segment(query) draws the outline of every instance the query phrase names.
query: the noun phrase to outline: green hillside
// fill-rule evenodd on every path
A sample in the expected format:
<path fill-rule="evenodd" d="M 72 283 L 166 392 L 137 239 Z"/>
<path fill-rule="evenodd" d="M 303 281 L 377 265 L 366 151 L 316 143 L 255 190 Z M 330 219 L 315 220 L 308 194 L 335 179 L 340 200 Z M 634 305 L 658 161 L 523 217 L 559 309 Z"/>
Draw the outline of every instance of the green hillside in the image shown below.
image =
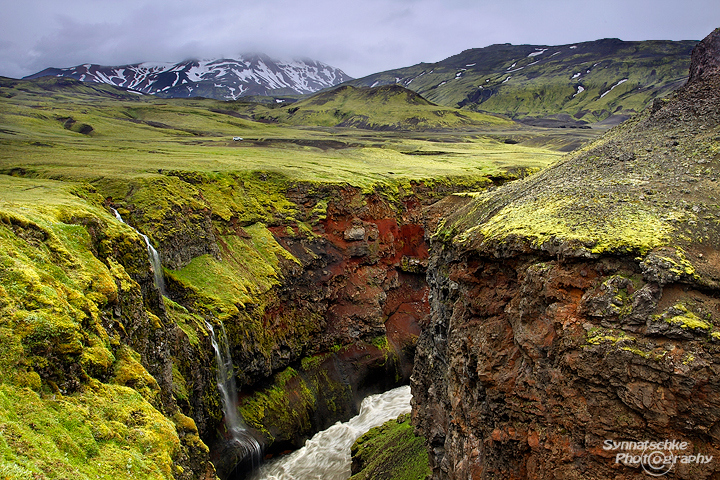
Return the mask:
<path fill-rule="evenodd" d="M 375 130 L 430 130 L 487 127 L 509 127 L 513 123 L 500 117 L 466 111 L 440 106 L 428 101 L 418 94 L 399 85 L 388 85 L 379 87 L 360 87 L 345 86 L 322 92 L 290 106 L 273 110 L 267 114 L 259 114 L 258 118 L 294 125 L 309 125 L 343 127 L 352 127 Z"/>
<path fill-rule="evenodd" d="M 467 50 L 437 63 L 423 63 L 410 67 L 387 71 L 348 82 L 355 86 L 371 86 L 398 84 L 415 91 L 429 100 L 441 105 L 462 107 L 466 110 L 493 112 L 519 119 L 538 117 L 559 119 L 568 124 L 578 121 L 591 123 L 601 121 L 613 116 L 623 119 L 628 115 L 640 111 L 655 98 L 664 95 L 680 86 L 687 77 L 690 53 L 696 41 L 658 41 L 626 42 L 616 39 L 603 40 L 558 46 L 515 45 L 505 44 Z"/>

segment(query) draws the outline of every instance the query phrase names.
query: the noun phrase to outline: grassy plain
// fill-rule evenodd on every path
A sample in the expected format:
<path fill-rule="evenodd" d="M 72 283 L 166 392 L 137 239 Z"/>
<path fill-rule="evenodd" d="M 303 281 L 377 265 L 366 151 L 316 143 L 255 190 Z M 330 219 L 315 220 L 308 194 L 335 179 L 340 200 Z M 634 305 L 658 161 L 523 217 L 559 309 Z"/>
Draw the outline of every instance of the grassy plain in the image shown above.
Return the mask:
<path fill-rule="evenodd" d="M 73 85 L 69 80 L 47 79 L 31 82 L 0 80 L 0 172 L 87 182 L 104 177 L 126 178 L 159 174 L 164 170 L 182 170 L 204 172 L 264 171 L 281 173 L 292 180 L 340 183 L 369 187 L 373 184 L 411 178 L 417 180 L 459 176 L 494 175 L 511 168 L 541 168 L 558 159 L 561 153 L 551 148 L 595 135 L 588 131 L 558 132 L 524 129 L 506 121 L 457 131 L 451 129 L 420 132 L 376 131 L 351 128 L 296 127 L 252 121 L 250 116 L 267 107 L 239 102 L 224 102 L 203 99 L 161 100 L 123 92 L 104 86 Z M 507 140 L 517 137 L 538 147 Z M 243 137 L 242 141 L 233 141 L 232 137 Z"/>

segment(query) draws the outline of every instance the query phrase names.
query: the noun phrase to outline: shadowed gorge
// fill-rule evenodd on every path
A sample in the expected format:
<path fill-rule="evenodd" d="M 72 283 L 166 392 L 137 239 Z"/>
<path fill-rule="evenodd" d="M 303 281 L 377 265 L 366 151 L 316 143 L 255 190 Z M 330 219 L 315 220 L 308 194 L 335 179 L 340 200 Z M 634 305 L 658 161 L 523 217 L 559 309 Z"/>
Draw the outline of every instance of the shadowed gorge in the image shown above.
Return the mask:
<path fill-rule="evenodd" d="M 292 103 L 157 98 L 64 78 L 0 79 L 0 479 L 119 478 L 244 480 L 260 459 L 271 460 L 297 449 L 318 432 L 356 415 L 365 396 L 411 384 L 413 412 L 361 436 L 354 447 L 353 478 L 578 478 L 643 478 L 641 466 L 617 463 L 604 441 L 682 439 L 695 451 L 720 459 L 717 371 L 720 311 L 719 89 L 717 30 L 683 64 L 692 80 L 665 98 L 672 81 L 614 114 L 640 113 L 614 128 L 555 128 L 438 104 L 400 85 L 341 86 Z M 714 478 L 717 465 L 677 465 L 675 478 Z M 669 48 L 668 71 L 677 69 L 674 55 L 692 45 L 658 43 L 651 48 Z M 601 40 L 608 55 L 628 46 Z M 543 54 L 523 47 L 528 63 Z M 607 83 L 607 98 L 625 87 Z"/>
<path fill-rule="evenodd" d="M 410 135 L 349 128 L 311 129 L 255 122 L 227 112 L 252 112 L 258 105 L 198 99 L 168 101 L 146 98 L 101 85 L 85 85 L 74 80 L 42 78 L 30 81 L 2 80 L 3 101 L 1 166 L 2 270 L 3 393 L 5 405 L 2 452 L 9 478 L 76 476 L 80 478 L 243 478 L 251 467 L 246 448 L 234 441 L 232 414 L 236 410 L 268 456 L 299 447 L 316 432 L 355 414 L 363 397 L 409 382 L 420 323 L 428 314 L 426 208 L 451 192 L 487 189 L 537 171 L 561 155 L 548 146 L 582 141 L 587 137 L 530 130 L 503 120 L 504 130 L 419 130 Z M 225 331 L 238 400 L 222 395 L 225 360 L 215 358 L 222 342 L 209 328 Z M 90 135 L 65 128 L 65 117 L 94 126 Z M 504 142 L 509 135 L 523 135 L 516 143 Z"/>

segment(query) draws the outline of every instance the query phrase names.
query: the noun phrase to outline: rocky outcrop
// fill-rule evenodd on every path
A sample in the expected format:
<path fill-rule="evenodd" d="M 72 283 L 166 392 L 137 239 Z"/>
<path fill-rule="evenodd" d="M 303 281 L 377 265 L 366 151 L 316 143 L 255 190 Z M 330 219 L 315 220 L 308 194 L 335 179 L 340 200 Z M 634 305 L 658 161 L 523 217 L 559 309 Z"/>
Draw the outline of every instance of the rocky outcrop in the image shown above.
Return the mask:
<path fill-rule="evenodd" d="M 689 83 L 699 81 L 720 74 L 720 27 L 709 35 L 694 48 L 693 54 L 691 59 Z"/>
<path fill-rule="evenodd" d="M 561 163 L 533 177 L 472 198 L 456 199 L 433 239 L 428 271 L 431 301 L 430 321 L 423 324 L 412 377 L 414 425 L 427 439 L 434 479 L 516 479 L 632 479 L 672 472 L 673 478 L 715 478 L 720 470 L 720 387 L 715 374 L 720 368 L 720 234 L 718 126 L 720 78 L 702 73 L 711 71 L 713 63 L 702 59 L 709 49 L 699 48 L 693 62 L 700 75 L 669 99 L 660 102 Z"/>

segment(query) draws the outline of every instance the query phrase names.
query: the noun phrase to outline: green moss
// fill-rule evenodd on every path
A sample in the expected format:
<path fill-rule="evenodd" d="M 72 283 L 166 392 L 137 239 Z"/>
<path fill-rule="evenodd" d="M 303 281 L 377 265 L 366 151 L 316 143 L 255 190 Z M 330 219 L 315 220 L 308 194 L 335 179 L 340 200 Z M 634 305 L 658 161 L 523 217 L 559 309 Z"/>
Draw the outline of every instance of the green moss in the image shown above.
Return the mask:
<path fill-rule="evenodd" d="M 175 364 L 174 363 L 172 368 L 173 388 L 173 394 L 177 400 L 183 401 L 187 401 L 190 399 L 190 395 L 187 383 L 184 377 Z"/>
<path fill-rule="evenodd" d="M 240 402 L 240 411 L 247 424 L 262 432 L 268 441 L 268 445 L 282 441 L 297 442 L 297 440 L 311 436 L 316 425 L 318 411 L 336 415 L 338 419 L 349 413 L 348 406 L 352 404 L 352 391 L 349 385 L 332 379 L 329 373 L 328 362 L 334 362 L 332 352 L 305 358 L 300 362 L 301 366 L 300 372 L 290 367 L 274 375 L 268 387 L 254 393 Z"/>
<path fill-rule="evenodd" d="M 117 353 L 118 362 L 115 365 L 113 381 L 117 384 L 129 387 L 137 391 L 146 399 L 151 402 L 156 400 L 160 392 L 159 386 L 154 378 L 147 371 L 140 362 L 140 356 L 130 348 L 122 346 Z"/>
<path fill-rule="evenodd" d="M 133 238 L 138 236 L 99 206 L 90 186 L 81 188 L 84 198 L 73 195 L 78 189 L 57 182 L 0 177 L 3 190 L 0 208 L 0 343 L 0 455 L 3 473 L 9 477 L 28 474 L 30 478 L 48 479 L 55 478 L 137 478 L 168 479 L 173 477 L 173 464 L 179 453 L 180 444 L 174 425 L 158 409 L 160 386 L 143 366 L 139 354 L 120 341 L 127 336 L 123 324 L 141 319 L 150 321 L 144 328 L 158 328 L 162 320 L 139 307 L 137 311 L 123 311 L 120 319 L 114 317 L 115 308 L 123 299 L 120 294 L 141 299 L 140 288 L 113 254 L 134 268 L 132 256 L 145 258 L 144 246 Z"/>
<path fill-rule="evenodd" d="M 432 473 L 430 466 L 424 438 L 414 434 L 414 429 L 410 422 L 410 414 L 405 414 L 395 420 L 391 420 L 379 427 L 375 427 L 360 437 L 353 445 L 351 449 L 354 463 L 359 462 L 363 466 L 362 470 L 351 477 L 352 480 L 378 479 L 395 480 L 423 480 Z"/>
<path fill-rule="evenodd" d="M 684 329 L 699 329 L 708 331 L 712 329 L 712 324 L 703 320 L 694 313 L 690 311 L 683 304 L 676 304 L 673 308 L 684 313 L 672 316 L 664 320 L 671 324 L 679 326 Z"/>
<path fill-rule="evenodd" d="M 603 217 L 595 217 L 583 208 L 578 208 L 581 199 L 569 197 L 555 199 L 545 198 L 537 202 L 522 202 L 504 207 L 486 222 L 469 228 L 456 239 L 461 244 L 479 239 L 499 243 L 512 236 L 526 239 L 536 248 L 540 248 L 555 241 L 566 242 L 592 254 L 634 252 L 645 254 L 655 247 L 666 243 L 673 229 L 657 215 L 631 205 L 618 204 L 609 206 L 609 211 Z"/>
<path fill-rule="evenodd" d="M 608 343 L 614 345 L 620 342 L 635 341 L 635 337 L 630 336 L 625 332 L 621 330 L 594 328 L 587 332 L 587 343 L 593 345 L 598 345 Z"/>
<path fill-rule="evenodd" d="M 274 376 L 272 386 L 254 394 L 241 402 L 240 411 L 248 425 L 262 432 L 271 444 L 276 440 L 275 435 L 283 435 L 285 440 L 293 438 L 296 434 L 311 431 L 310 414 L 313 410 L 317 398 L 303 378 L 299 377 L 295 370 L 289 367 Z"/>
<path fill-rule="evenodd" d="M 311 216 L 317 221 L 325 220 L 327 216 L 328 201 L 326 199 L 322 199 L 317 202 L 310 212 Z"/>
<path fill-rule="evenodd" d="M 298 261 L 278 244 L 268 229 L 261 222 L 243 228 L 250 235 L 249 239 L 233 235 L 219 237 L 223 247 L 221 261 L 208 254 L 196 257 L 186 266 L 178 270 L 168 270 L 168 276 L 203 295 L 217 299 L 230 305 L 252 303 L 255 298 L 279 283 L 281 272 L 281 261 Z"/>
<path fill-rule="evenodd" d="M 655 348 L 646 345 L 633 336 L 629 335 L 624 331 L 615 329 L 593 328 L 587 334 L 587 344 L 584 348 L 587 350 L 599 346 L 605 346 L 609 355 L 615 352 L 628 352 L 646 359 L 651 359 L 655 361 L 661 361 L 667 353 L 667 351 Z"/>
<path fill-rule="evenodd" d="M 69 396 L 42 397 L 30 390 L 0 384 L 0 458 L 0 471 L 12 477 L 21 473 L 31 472 L 31 478 L 49 479 L 53 478 L 104 479 L 139 477 L 151 479 L 172 479 L 173 456 L 179 451 L 179 442 L 174 425 L 133 390 L 123 387 L 91 382 L 83 391 Z"/>
<path fill-rule="evenodd" d="M 307 357 L 301 358 L 301 366 L 302 370 L 307 371 L 311 371 L 319 367 L 328 356 L 328 354 L 318 354 L 320 355 L 315 355 Z"/>

